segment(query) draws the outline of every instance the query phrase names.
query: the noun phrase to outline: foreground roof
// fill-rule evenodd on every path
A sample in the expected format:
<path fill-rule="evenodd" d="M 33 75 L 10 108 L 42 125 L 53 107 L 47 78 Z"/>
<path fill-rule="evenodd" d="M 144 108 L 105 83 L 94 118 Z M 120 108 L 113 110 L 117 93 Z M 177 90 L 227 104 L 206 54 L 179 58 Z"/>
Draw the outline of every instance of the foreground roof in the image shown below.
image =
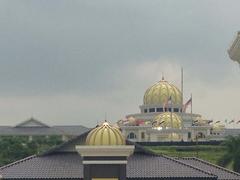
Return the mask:
<path fill-rule="evenodd" d="M 198 158 L 194 157 L 186 157 L 184 158 L 175 158 L 178 160 L 182 162 L 204 170 L 204 171 L 213 173 L 213 174 L 217 175 L 219 180 L 239 180 L 240 178 L 240 174 L 225 168 L 221 167 Z"/>
<path fill-rule="evenodd" d="M 20 160 L 8 165 L 1 168 L 1 174 L 4 179 L 54 179 L 79 178 L 83 179 L 83 167 L 81 157 L 79 156 L 75 153 L 59 153 L 61 154 L 57 154 L 46 156 L 31 156 L 27 158 Z"/>
<path fill-rule="evenodd" d="M 140 154 L 136 153 L 129 158 L 127 166 L 127 178 L 154 178 L 161 179 L 168 178 L 172 179 L 185 178 L 195 179 L 200 178 L 212 179 L 216 179 L 216 176 L 210 173 L 206 172 L 202 170 L 175 160 L 169 157 L 156 155 L 146 154 Z"/>
<path fill-rule="evenodd" d="M 37 179 L 41 178 L 46 179 L 62 179 L 66 178 L 77 179 L 83 179 L 83 169 L 82 158 L 78 153 L 74 152 L 66 153 L 57 153 L 49 155 L 41 156 L 31 156 L 22 160 L 13 163 L 8 165 L 1 168 L 1 174 L 4 179 Z M 165 178 L 172 178 L 176 179 L 181 178 L 196 178 L 217 179 L 214 175 L 203 171 L 199 169 L 170 158 L 162 156 L 158 156 L 147 154 L 140 154 L 136 153 L 129 158 L 127 166 L 127 178 L 156 178 L 160 179 Z"/>
<path fill-rule="evenodd" d="M 221 168 L 209 163 L 202 163 L 202 161 L 193 159 L 193 161 L 189 158 L 180 158 L 182 159 L 171 158 L 167 156 L 157 155 L 145 149 L 141 146 L 135 143 L 135 151 L 133 155 L 128 158 L 128 162 L 126 170 L 127 179 L 142 179 L 146 180 L 155 179 L 222 179 L 240 179 L 240 174 Z M 5 179 L 83 179 L 83 170 L 82 157 L 75 151 L 75 145 L 79 145 L 84 143 L 88 132 L 86 132 L 81 135 L 72 139 L 67 142 L 40 155 L 34 155 L 7 165 L 0 168 L 0 175 Z M 127 141 L 126 144 L 134 144 L 131 142 Z M 214 171 L 216 167 L 218 170 Z"/>

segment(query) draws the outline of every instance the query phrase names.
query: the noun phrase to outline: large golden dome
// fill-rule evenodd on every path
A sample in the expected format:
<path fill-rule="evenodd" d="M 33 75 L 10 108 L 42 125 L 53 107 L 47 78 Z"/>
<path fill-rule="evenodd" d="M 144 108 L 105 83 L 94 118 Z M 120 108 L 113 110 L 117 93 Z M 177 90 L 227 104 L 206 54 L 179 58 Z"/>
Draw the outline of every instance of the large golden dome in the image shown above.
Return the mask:
<path fill-rule="evenodd" d="M 108 122 L 104 122 L 103 124 L 93 129 L 88 135 L 86 139 L 86 145 L 125 145 L 125 139 L 119 129 L 110 125 Z"/>
<path fill-rule="evenodd" d="M 181 129 L 182 127 L 182 118 L 178 115 L 175 113 L 167 112 L 165 112 L 160 114 L 156 116 L 155 116 L 154 120 L 152 124 L 153 124 L 153 127 L 157 128 L 161 127 L 162 128 L 166 128 L 164 129 L 170 128 Z"/>
<path fill-rule="evenodd" d="M 162 80 L 156 83 L 146 90 L 145 94 L 144 95 L 144 105 L 162 105 L 166 103 L 171 96 L 173 106 L 174 105 L 181 105 L 182 95 L 181 91 L 175 86 L 174 85 L 169 83 L 169 82 L 162 79 Z"/>

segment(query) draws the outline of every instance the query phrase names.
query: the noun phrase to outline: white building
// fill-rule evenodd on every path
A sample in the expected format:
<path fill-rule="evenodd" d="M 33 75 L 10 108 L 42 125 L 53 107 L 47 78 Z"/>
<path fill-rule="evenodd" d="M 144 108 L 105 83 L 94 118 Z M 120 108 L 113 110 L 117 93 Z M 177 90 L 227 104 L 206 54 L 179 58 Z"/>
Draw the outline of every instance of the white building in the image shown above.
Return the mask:
<path fill-rule="evenodd" d="M 121 128 L 123 133 L 127 138 L 133 141 L 142 142 L 177 141 L 197 141 L 222 140 L 224 137 L 224 131 L 225 127 L 220 122 L 212 124 L 210 120 L 203 119 L 200 114 L 190 113 L 183 112 L 182 92 L 174 85 L 163 79 L 156 83 L 147 89 L 144 95 L 143 101 L 143 105 L 140 105 L 140 113 L 136 113 L 127 115 L 125 120 L 118 121 L 118 124 Z"/>

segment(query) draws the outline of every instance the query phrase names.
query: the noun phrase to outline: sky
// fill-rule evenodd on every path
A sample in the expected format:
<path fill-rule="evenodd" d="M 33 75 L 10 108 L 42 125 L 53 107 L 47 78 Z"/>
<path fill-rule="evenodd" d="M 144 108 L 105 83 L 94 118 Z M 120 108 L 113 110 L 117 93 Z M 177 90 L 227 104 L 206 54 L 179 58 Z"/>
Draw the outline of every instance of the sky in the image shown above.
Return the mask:
<path fill-rule="evenodd" d="M 83 125 L 91 127 L 104 120 L 106 115 L 109 121 L 114 122 L 122 118 L 127 114 L 139 112 L 139 107 L 142 103 L 145 90 L 163 77 L 180 88 L 181 68 L 184 67 L 184 101 L 188 101 L 191 92 L 193 96 L 193 113 L 202 114 L 204 118 L 223 121 L 227 119 L 240 119 L 239 103 L 240 99 L 240 69 L 237 63 L 230 60 L 227 51 L 240 27 L 240 0 L 234 0 L 150 0 L 100 0 L 47 0 L 35 1 L 26 0 L 18 1 L 0 0 L 0 125 L 15 125 L 22 121 L 33 117 L 49 125 Z"/>

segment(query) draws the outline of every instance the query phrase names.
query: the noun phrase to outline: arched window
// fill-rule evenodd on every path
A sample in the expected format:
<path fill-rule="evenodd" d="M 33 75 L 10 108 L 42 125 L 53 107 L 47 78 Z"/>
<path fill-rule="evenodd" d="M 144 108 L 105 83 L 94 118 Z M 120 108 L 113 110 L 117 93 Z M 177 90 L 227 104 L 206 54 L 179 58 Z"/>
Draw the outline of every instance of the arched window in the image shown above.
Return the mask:
<path fill-rule="evenodd" d="M 204 138 L 205 136 L 202 132 L 198 132 L 197 134 L 197 138 Z"/>
<path fill-rule="evenodd" d="M 191 132 L 188 132 L 188 139 L 191 139 Z"/>
<path fill-rule="evenodd" d="M 136 139 L 136 134 L 132 132 L 130 132 L 127 137 L 129 139 Z"/>

